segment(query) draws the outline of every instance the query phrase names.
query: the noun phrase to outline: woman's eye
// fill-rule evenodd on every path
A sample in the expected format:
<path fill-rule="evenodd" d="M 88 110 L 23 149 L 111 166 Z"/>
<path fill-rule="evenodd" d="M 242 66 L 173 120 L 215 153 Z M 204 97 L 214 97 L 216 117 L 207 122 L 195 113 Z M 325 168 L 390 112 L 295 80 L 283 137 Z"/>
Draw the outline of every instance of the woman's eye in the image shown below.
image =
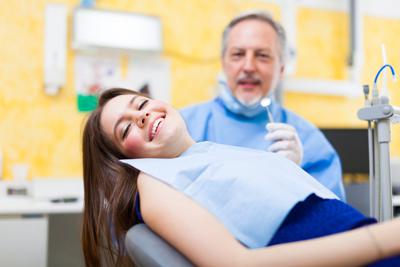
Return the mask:
<path fill-rule="evenodd" d="M 126 125 L 123 131 L 122 138 L 124 140 L 128 134 L 129 132 L 129 130 L 132 125 L 132 123 L 130 123 Z"/>
<path fill-rule="evenodd" d="M 138 108 L 138 110 L 140 110 L 148 103 L 148 99 L 147 99 L 143 101 L 142 101 Z"/>

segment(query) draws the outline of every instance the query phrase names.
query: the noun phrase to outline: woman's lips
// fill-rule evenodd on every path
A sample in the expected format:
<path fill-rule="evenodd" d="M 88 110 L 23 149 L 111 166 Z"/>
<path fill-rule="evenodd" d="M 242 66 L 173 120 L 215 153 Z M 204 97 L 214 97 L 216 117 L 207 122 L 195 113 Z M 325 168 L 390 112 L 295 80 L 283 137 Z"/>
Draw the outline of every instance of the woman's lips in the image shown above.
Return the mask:
<path fill-rule="evenodd" d="M 165 118 L 165 116 L 160 116 L 162 117 L 157 118 L 153 123 L 150 129 L 149 130 L 149 140 L 152 141 L 158 132 L 160 128 L 160 125 L 164 122 Z"/>

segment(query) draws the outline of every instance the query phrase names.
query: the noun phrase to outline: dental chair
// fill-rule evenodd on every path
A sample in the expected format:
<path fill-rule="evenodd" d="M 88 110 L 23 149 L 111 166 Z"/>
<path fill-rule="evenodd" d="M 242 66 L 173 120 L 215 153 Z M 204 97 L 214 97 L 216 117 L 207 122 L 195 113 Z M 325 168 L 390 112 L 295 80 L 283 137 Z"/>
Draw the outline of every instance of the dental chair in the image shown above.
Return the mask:
<path fill-rule="evenodd" d="M 186 257 L 181 254 L 174 248 L 149 229 L 145 224 L 136 224 L 127 233 L 125 239 L 125 245 L 130 258 L 134 262 L 137 267 L 193 267 L 193 266 Z"/>

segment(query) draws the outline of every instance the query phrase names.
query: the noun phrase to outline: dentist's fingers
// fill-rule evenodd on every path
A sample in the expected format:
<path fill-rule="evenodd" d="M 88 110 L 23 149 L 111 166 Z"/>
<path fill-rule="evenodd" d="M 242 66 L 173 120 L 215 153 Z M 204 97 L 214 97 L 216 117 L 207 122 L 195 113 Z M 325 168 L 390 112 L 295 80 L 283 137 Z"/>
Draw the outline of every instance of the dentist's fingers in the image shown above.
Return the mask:
<path fill-rule="evenodd" d="M 268 149 L 269 151 L 274 152 L 280 154 L 293 161 L 297 164 L 301 163 L 303 156 L 303 148 L 299 137 L 296 130 L 293 126 L 287 124 L 281 123 L 270 123 L 266 125 L 268 131 L 266 135 L 265 134 L 265 139 L 271 141 L 272 143 Z"/>
<path fill-rule="evenodd" d="M 293 140 L 287 141 L 289 140 L 284 140 L 286 141 L 280 141 L 273 143 L 268 147 L 268 151 L 271 152 L 276 152 L 290 150 L 296 150 L 297 146 L 296 142 Z"/>
<path fill-rule="evenodd" d="M 283 129 L 279 129 L 272 132 L 268 132 L 265 136 L 265 139 L 274 142 L 274 141 L 285 140 L 294 140 L 296 137 L 296 133 L 294 132 Z"/>
<path fill-rule="evenodd" d="M 288 124 L 284 123 L 269 123 L 267 124 L 266 125 L 266 129 L 270 132 L 272 132 L 280 129 L 284 129 L 292 132 L 296 132 L 296 129 L 292 126 Z"/>

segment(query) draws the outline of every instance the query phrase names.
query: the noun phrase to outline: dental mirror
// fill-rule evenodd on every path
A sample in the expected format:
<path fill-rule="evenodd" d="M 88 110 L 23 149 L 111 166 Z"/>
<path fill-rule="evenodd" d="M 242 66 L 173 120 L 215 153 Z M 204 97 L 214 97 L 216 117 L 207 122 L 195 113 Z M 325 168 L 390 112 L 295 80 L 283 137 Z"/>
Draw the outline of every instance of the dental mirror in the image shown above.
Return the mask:
<path fill-rule="evenodd" d="M 271 99 L 268 97 L 266 97 L 262 99 L 260 105 L 261 103 L 261 106 L 265 107 L 267 112 L 268 118 L 270 123 L 273 123 L 274 122 L 271 111 L 270 111 L 269 107 L 271 103 Z"/>

